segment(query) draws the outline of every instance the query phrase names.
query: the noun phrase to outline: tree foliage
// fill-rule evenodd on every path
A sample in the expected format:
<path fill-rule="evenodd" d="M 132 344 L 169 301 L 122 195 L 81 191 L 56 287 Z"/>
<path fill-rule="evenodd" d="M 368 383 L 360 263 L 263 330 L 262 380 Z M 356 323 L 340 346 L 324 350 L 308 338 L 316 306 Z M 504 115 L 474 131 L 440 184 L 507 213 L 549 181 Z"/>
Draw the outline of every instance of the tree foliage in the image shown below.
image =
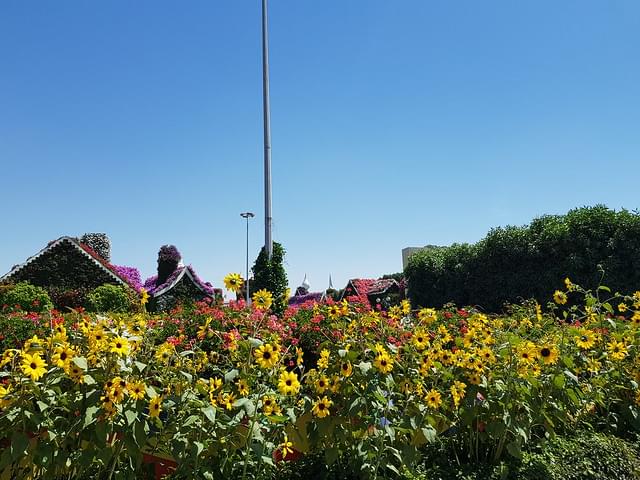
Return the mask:
<path fill-rule="evenodd" d="M 272 310 L 276 313 L 282 313 L 286 307 L 287 301 L 288 279 L 283 265 L 285 250 L 280 243 L 274 242 L 272 256 L 270 260 L 264 247 L 261 250 L 256 260 L 252 269 L 254 279 L 250 285 L 250 287 L 253 292 L 264 289 L 272 293 L 274 300 Z"/>

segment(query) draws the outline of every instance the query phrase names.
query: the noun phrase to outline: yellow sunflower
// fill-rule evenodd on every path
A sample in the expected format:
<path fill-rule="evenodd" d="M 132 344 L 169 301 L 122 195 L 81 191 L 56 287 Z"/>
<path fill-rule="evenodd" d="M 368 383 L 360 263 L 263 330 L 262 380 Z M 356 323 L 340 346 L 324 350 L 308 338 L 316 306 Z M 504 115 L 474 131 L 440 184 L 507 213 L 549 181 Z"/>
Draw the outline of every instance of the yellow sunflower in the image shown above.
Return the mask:
<path fill-rule="evenodd" d="M 554 364 L 558 361 L 559 353 L 557 346 L 552 344 L 545 344 L 538 347 L 537 352 L 538 357 L 546 364 Z"/>
<path fill-rule="evenodd" d="M 325 396 L 321 399 L 318 399 L 314 404 L 313 409 L 312 407 L 312 412 L 315 416 L 319 418 L 323 418 L 330 415 L 330 407 L 332 406 L 333 402 Z"/>
<path fill-rule="evenodd" d="M 419 330 L 414 333 L 412 338 L 412 342 L 417 350 L 421 351 L 428 347 L 430 342 L 429 341 L 429 336 L 423 330 Z"/>
<path fill-rule="evenodd" d="M 373 363 L 374 365 L 381 373 L 386 374 L 390 373 L 393 369 L 393 359 L 385 352 L 383 353 L 379 353 L 376 357 Z"/>
<path fill-rule="evenodd" d="M 130 350 L 130 346 L 129 341 L 125 338 L 117 336 L 110 343 L 110 350 L 111 352 L 121 356 L 125 356 L 129 354 Z"/>
<path fill-rule="evenodd" d="M 435 409 L 439 408 L 442 402 L 441 395 L 437 390 L 433 389 L 426 393 L 425 398 L 427 404 L 430 408 Z"/>
<path fill-rule="evenodd" d="M 281 452 L 282 458 L 283 459 L 285 459 L 288 454 L 293 454 L 293 443 L 289 441 L 287 434 L 285 432 L 284 437 L 284 441 L 280 444 L 279 444 L 277 448 Z"/>
<path fill-rule="evenodd" d="M 273 302 L 273 298 L 272 293 L 264 289 L 261 289 L 253 294 L 252 299 L 254 304 L 257 309 L 262 310 L 268 310 L 271 306 Z"/>
<path fill-rule="evenodd" d="M 280 375 L 278 384 L 278 388 L 280 392 L 284 395 L 293 395 L 297 394 L 300 388 L 300 384 L 297 375 L 293 372 L 283 371 Z"/>
<path fill-rule="evenodd" d="M 554 302 L 560 305 L 563 305 L 567 303 L 567 295 L 563 292 L 559 290 L 556 290 L 553 295 Z"/>
<path fill-rule="evenodd" d="M 142 306 L 146 305 L 147 304 L 149 299 L 149 295 L 147 290 L 143 288 L 141 288 L 140 293 L 140 302 Z"/>
<path fill-rule="evenodd" d="M 323 394 L 330 386 L 330 382 L 328 378 L 324 375 L 322 375 L 316 380 L 315 385 L 315 389 L 318 394 Z"/>
<path fill-rule="evenodd" d="M 127 385 L 127 390 L 130 397 L 135 400 L 142 400 L 145 396 L 145 386 L 143 382 L 139 381 L 140 382 L 129 382 Z"/>
<path fill-rule="evenodd" d="M 23 373 L 28 376 L 34 381 L 36 381 L 42 377 L 46 372 L 46 362 L 40 357 L 39 353 L 30 354 L 26 353 L 22 355 L 22 365 L 21 365 Z"/>
<path fill-rule="evenodd" d="M 462 382 L 456 380 L 450 388 L 455 407 L 457 408 L 464 397 L 465 396 L 466 384 Z"/>
<path fill-rule="evenodd" d="M 242 288 L 244 281 L 241 275 L 237 273 L 230 273 L 224 277 L 224 284 L 226 289 L 235 293 L 239 292 Z"/>
<path fill-rule="evenodd" d="M 329 306 L 328 311 L 328 316 L 330 319 L 334 319 L 338 318 L 341 314 L 342 309 L 339 305 L 335 304 Z"/>
<path fill-rule="evenodd" d="M 68 345 L 62 345 L 55 348 L 51 360 L 54 365 L 60 368 L 67 369 L 75 353 Z"/>
<path fill-rule="evenodd" d="M 352 374 L 353 369 L 351 363 L 348 361 L 344 362 L 342 362 L 341 365 L 340 369 L 341 373 L 344 377 L 350 377 Z"/>
<path fill-rule="evenodd" d="M 158 418 L 161 410 L 162 398 L 161 396 L 157 396 L 153 398 L 152 398 L 149 403 L 149 416 L 152 418 Z"/>
<path fill-rule="evenodd" d="M 627 354 L 627 350 L 626 346 L 623 342 L 619 342 L 614 339 L 606 345 L 609 352 L 611 359 L 616 361 L 623 360 Z"/>
<path fill-rule="evenodd" d="M 278 349 L 273 347 L 271 344 L 267 343 L 262 345 L 255 350 L 254 354 L 256 361 L 260 367 L 265 369 L 272 368 L 278 363 L 280 355 Z"/>
<path fill-rule="evenodd" d="M 265 415 L 269 416 L 270 415 L 281 415 L 281 409 L 277 403 L 274 396 L 269 395 L 262 398 L 262 409 Z"/>
<path fill-rule="evenodd" d="M 577 346 L 581 349 L 586 350 L 592 348 L 597 340 L 597 336 L 595 332 L 587 329 L 582 329 L 578 331 L 578 334 L 574 338 Z"/>
<path fill-rule="evenodd" d="M 437 319 L 437 313 L 435 309 L 431 308 L 422 308 L 418 313 L 418 319 L 422 322 L 428 325 L 436 321 Z"/>
<path fill-rule="evenodd" d="M 249 395 L 249 387 L 246 380 L 244 379 L 240 379 L 236 381 L 236 386 L 238 390 L 239 395 L 243 397 L 245 397 Z"/>

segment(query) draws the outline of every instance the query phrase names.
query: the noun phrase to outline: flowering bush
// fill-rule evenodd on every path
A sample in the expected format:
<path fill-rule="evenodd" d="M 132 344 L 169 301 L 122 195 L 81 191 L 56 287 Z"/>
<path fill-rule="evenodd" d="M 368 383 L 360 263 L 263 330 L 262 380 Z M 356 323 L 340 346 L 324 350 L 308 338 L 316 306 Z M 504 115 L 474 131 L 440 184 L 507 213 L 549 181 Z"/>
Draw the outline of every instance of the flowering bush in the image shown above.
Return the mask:
<path fill-rule="evenodd" d="M 46 311 L 52 308 L 52 303 L 48 294 L 43 288 L 24 282 L 20 282 L 1 291 L 0 296 L 0 308 L 9 309 L 15 309 L 27 311 L 38 312 Z"/>
<path fill-rule="evenodd" d="M 496 461 L 507 455 L 518 458 L 524 446 L 586 424 L 627 432 L 638 429 L 640 292 L 630 296 L 611 295 L 605 286 L 589 292 L 567 280 L 544 312 L 536 302 L 513 307 L 509 315 L 489 316 L 473 310 L 451 307 L 438 311 L 427 308 L 412 312 L 407 300 L 385 312 L 372 311 L 359 304 L 339 303 L 315 304 L 288 309 L 281 318 L 270 314 L 262 301 L 248 309 L 242 300 L 223 307 L 202 302 L 186 310 L 179 307 L 164 315 L 71 313 L 38 317 L 42 330 L 22 344 L 5 350 L 0 361 L 0 436 L 8 445 L 0 455 L 0 476 L 54 478 L 82 475 L 98 478 L 137 478 L 148 455 L 175 460 L 174 478 L 275 478 L 284 464 L 305 455 L 322 454 L 327 465 L 346 464 L 362 478 L 393 478 L 419 461 L 422 450 L 444 438 L 456 440 L 455 458 Z M 318 346 L 306 346 L 316 355 L 313 361 L 300 346 L 301 339 L 312 331 Z"/>

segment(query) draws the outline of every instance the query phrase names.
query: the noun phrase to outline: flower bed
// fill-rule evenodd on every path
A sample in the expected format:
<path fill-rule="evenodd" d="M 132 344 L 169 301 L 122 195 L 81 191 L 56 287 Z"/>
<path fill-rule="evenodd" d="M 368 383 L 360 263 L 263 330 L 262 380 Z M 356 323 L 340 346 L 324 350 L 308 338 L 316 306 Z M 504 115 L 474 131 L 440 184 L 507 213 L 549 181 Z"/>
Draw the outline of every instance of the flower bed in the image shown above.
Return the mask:
<path fill-rule="evenodd" d="M 568 282 L 544 312 L 535 302 L 513 307 L 509 315 L 489 316 L 470 309 L 420 310 L 412 313 L 408 302 L 387 312 L 371 311 L 358 304 L 340 303 L 314 304 L 288 309 L 281 319 L 241 301 L 222 306 L 199 304 L 188 311 L 181 309 L 161 315 L 46 314 L 24 318 L 14 315 L 10 320 L 34 325 L 23 345 L 16 340 L 2 354 L 0 377 L 0 437 L 9 442 L 0 455 L 0 476 L 47 478 L 87 476 L 98 478 L 139 478 L 150 456 L 174 462 L 176 478 L 274 478 L 287 462 L 321 452 L 327 465 L 345 462 L 362 477 L 390 478 L 419 461 L 422 450 L 444 438 L 457 440 L 459 457 L 475 462 L 496 461 L 505 456 L 519 457 L 524 446 L 587 424 L 628 433 L 638 428 L 640 291 L 629 297 L 610 295 L 604 286 L 592 293 Z M 253 303 L 267 309 L 269 301 Z"/>

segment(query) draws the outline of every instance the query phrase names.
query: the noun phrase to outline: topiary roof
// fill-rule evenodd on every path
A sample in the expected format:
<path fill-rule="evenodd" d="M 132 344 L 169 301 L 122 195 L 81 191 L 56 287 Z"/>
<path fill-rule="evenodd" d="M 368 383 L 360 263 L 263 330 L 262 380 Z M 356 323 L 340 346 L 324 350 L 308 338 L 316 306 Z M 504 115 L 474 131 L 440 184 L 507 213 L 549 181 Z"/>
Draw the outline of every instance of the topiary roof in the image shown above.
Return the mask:
<path fill-rule="evenodd" d="M 163 284 L 156 286 L 157 276 L 153 276 L 147 279 L 144 284 L 144 287 L 152 297 L 158 297 L 173 289 L 185 276 L 200 290 L 208 296 L 213 297 L 215 294 L 215 290 L 210 283 L 202 281 L 198 276 L 192 266 L 186 266 L 180 265 L 176 269 Z"/>
<path fill-rule="evenodd" d="M 103 259 L 88 246 L 79 242 L 77 238 L 67 236 L 63 236 L 51 242 L 36 254 L 30 257 L 23 263 L 15 266 L 6 274 L 0 278 L 0 281 L 4 281 L 11 280 L 17 277 L 26 269 L 44 257 L 50 254 L 55 254 L 55 250 L 63 246 L 71 247 L 84 258 L 96 267 L 109 279 L 117 284 L 136 289 L 135 285 L 117 271 L 115 267 Z"/>

